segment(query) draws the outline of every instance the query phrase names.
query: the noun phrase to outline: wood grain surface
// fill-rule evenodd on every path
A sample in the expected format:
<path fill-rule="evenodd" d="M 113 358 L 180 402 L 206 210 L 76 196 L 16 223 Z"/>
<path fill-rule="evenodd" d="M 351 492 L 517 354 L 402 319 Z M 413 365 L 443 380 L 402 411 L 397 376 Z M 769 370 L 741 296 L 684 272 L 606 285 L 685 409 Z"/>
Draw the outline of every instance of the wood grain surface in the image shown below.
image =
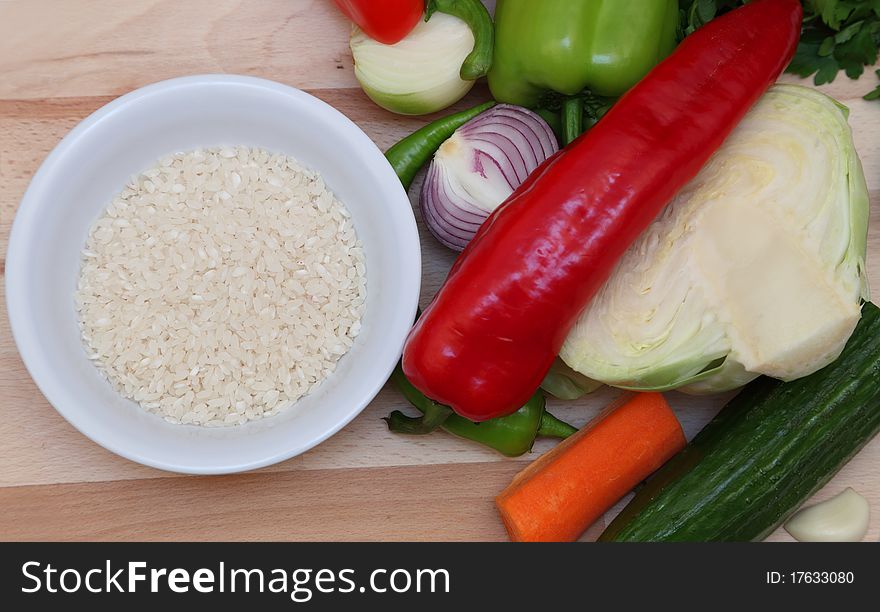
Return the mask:
<path fill-rule="evenodd" d="M 0 288 L 0 539 L 113 540 L 496 540 L 506 537 L 491 500 L 525 464 L 551 445 L 540 441 L 531 455 L 509 460 L 479 446 L 441 433 L 416 439 L 389 435 L 380 417 L 405 403 L 387 386 L 355 421 L 322 445 L 301 456 L 257 472 L 223 477 L 190 477 L 160 472 L 115 456 L 78 433 L 46 401 L 30 379 L 13 342 L 5 309 L 5 286 Z M 353 76 L 347 41 L 350 25 L 324 0 L 0 0 L 0 215 L 0 258 L 5 257 L 9 232 L 18 203 L 30 179 L 45 156 L 75 124 L 114 97 L 146 84 L 174 76 L 213 72 L 256 75 L 302 88 L 342 110 L 384 148 L 424 123 L 425 119 L 395 116 L 376 107 L 362 94 Z M 823 89 L 849 106 L 857 146 L 865 168 L 872 204 L 868 267 L 873 287 L 880 284 L 880 104 L 859 98 L 876 84 L 870 72 L 859 83 L 841 77 Z M 867 540 L 880 538 L 880 439 L 875 439 L 815 497 L 820 500 L 851 486 L 869 498 L 875 510 Z M 422 304 L 432 298 L 454 257 L 421 229 L 424 266 Z M 730 396 L 700 398 L 669 394 L 690 438 Z M 552 411 L 580 426 L 617 393 L 607 389 L 575 403 L 551 402 Z M 486 97 L 486 88 L 478 86 L 458 107 L 468 106 Z M 606 522 L 602 519 L 583 538 L 594 539 Z M 780 529 L 770 539 L 792 539 Z M 605 515 L 611 518 L 626 500 Z"/>

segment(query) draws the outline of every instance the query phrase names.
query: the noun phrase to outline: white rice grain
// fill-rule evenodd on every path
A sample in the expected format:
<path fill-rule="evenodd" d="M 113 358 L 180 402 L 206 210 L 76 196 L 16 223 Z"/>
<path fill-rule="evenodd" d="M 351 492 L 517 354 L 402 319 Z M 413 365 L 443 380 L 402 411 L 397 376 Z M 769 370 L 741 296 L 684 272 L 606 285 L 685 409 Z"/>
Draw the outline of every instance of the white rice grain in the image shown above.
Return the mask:
<path fill-rule="evenodd" d="M 348 211 L 325 186 L 319 174 L 302 168 L 293 158 L 246 147 L 227 147 L 174 154 L 136 177 L 117 195 L 93 226 L 84 249 L 75 304 L 80 316 L 83 341 L 89 356 L 119 392 L 170 422 L 214 426 L 235 425 L 278 413 L 315 388 L 332 372 L 359 332 L 366 296 L 365 259 Z"/>

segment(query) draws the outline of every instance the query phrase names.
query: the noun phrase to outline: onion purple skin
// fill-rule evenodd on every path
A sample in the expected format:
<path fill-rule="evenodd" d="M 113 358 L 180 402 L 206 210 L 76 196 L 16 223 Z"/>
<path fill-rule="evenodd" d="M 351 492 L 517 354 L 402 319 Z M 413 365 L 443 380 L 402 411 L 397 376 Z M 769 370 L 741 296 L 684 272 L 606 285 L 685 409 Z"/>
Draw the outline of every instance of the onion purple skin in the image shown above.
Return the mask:
<path fill-rule="evenodd" d="M 462 251 L 488 216 L 522 184 L 531 173 L 558 150 L 558 142 L 550 126 L 537 114 L 525 108 L 502 103 L 479 115 L 458 129 L 452 137 L 468 146 L 456 147 L 454 155 L 469 156 L 455 161 L 464 161 L 456 173 L 437 153 L 429 166 L 420 196 L 420 209 L 428 229 L 442 244 L 456 251 Z M 463 180 L 490 181 L 489 174 L 494 175 L 501 186 L 491 198 L 482 193 L 482 202 L 464 188 Z M 465 172 L 476 176 L 458 176 L 463 172 L 460 168 L 467 168 Z"/>
<path fill-rule="evenodd" d="M 424 220 L 429 230 L 445 247 L 461 252 L 474 235 L 488 215 L 471 206 L 467 201 L 456 197 L 445 190 L 436 165 L 432 163 L 425 178 L 420 197 L 420 206 Z"/>

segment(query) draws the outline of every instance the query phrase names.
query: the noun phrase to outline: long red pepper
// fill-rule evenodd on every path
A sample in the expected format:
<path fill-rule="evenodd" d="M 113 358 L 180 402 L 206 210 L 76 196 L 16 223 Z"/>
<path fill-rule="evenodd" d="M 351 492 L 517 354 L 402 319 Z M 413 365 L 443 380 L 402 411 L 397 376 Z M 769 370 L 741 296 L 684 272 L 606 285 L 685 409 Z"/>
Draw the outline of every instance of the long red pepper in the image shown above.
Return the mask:
<path fill-rule="evenodd" d="M 403 369 L 410 381 L 427 396 L 451 407 L 459 414 L 477 422 L 511 413 L 525 403 L 539 385 L 578 316 L 607 279 L 622 254 L 673 197 L 696 173 L 792 58 L 799 37 L 802 12 L 799 0 L 756 0 L 713 21 L 686 38 L 676 50 L 623 97 L 595 127 L 540 167 L 484 224 L 456 262 L 443 287 L 412 330 L 404 348 Z"/>

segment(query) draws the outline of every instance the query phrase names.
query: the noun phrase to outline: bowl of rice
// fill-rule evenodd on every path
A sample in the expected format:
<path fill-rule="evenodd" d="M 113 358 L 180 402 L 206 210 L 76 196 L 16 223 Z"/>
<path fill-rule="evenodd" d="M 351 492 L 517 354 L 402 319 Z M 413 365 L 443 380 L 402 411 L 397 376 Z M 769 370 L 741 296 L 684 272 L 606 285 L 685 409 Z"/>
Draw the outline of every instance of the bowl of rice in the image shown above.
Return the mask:
<path fill-rule="evenodd" d="M 327 104 L 299 90 L 262 79 L 223 74 L 174 78 L 139 89 L 108 103 L 73 129 L 46 158 L 24 195 L 12 229 L 6 263 L 7 304 L 13 335 L 28 371 L 51 404 L 82 433 L 109 450 L 137 462 L 165 470 L 198 474 L 230 473 L 258 468 L 298 455 L 325 440 L 357 416 L 377 394 L 394 368 L 417 308 L 420 280 L 420 246 L 409 198 L 380 150 L 355 124 Z"/>

